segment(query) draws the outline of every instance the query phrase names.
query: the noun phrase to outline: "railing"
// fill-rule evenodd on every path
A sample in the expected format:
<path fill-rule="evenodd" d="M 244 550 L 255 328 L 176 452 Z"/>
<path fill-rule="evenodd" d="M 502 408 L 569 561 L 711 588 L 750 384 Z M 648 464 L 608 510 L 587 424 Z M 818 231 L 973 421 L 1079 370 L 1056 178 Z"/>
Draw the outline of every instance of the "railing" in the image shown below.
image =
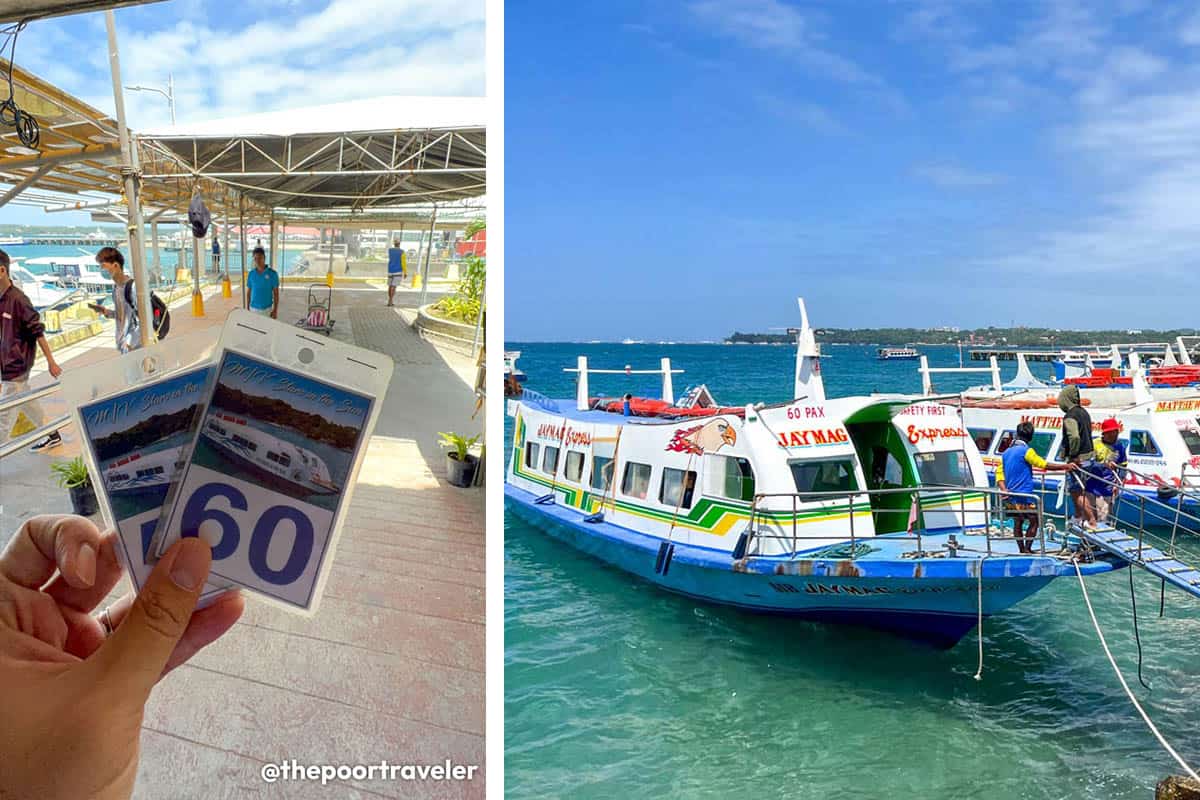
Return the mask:
<path fill-rule="evenodd" d="M 64 414 L 54 419 L 31 432 L 22 436 L 0 444 L 0 460 L 38 441 L 46 436 L 57 432 L 71 423 L 70 414 Z M 34 389 L 12 396 L 0 399 L 0 412 L 16 408 L 54 393 L 61 389 L 60 385 L 57 381 L 45 386 Z"/>
<path fill-rule="evenodd" d="M 913 540 L 918 556 L 925 555 L 924 538 L 930 534 L 924 525 L 925 514 L 931 509 L 922 507 L 922 495 L 937 495 L 926 502 L 937 502 L 936 512 L 958 513 L 960 530 L 966 535 L 985 536 L 987 556 L 993 555 L 993 540 L 1012 538 L 1001 533 L 1009 516 L 1038 514 L 1037 537 L 1021 537 L 1027 540 L 1038 539 L 1040 554 L 1046 554 L 1046 530 L 1040 521 L 1044 518 L 1042 497 L 1034 493 L 1018 495 L 988 487 L 926 485 L 928 486 L 844 491 L 792 493 L 761 493 L 754 496 L 745 542 L 739 543 L 738 549 L 743 555 L 764 556 L 759 542 L 776 542 L 781 552 L 765 555 L 795 558 L 808 542 L 844 543 L 846 538 L 828 534 L 800 535 L 801 512 L 814 510 L 812 503 L 823 503 L 819 510 L 828 513 L 838 513 L 844 506 L 849 520 L 850 560 L 857 557 L 858 544 L 883 537 L 890 541 Z M 911 525 L 904 533 L 875 534 L 873 525 L 869 536 L 859 535 L 855 527 L 855 515 L 870 512 L 873 523 L 881 513 L 895 517 L 906 513 Z M 888 496 L 907 496 L 912 498 L 910 508 L 875 508 L 871 499 Z M 764 502 L 790 500 L 791 536 L 775 532 L 789 523 L 788 508 L 763 508 Z M 1002 501 L 1015 497 L 1027 499 L 1035 508 L 1022 511 L 1006 509 Z M 967 548 L 951 536 L 946 545 L 953 552 Z M 863 497 L 867 500 L 869 509 L 855 510 L 855 502 Z M 968 508 L 967 501 L 981 498 L 984 508 Z M 957 496 L 958 508 L 945 507 L 946 499 Z M 968 525 L 968 519 L 977 514 L 979 525 Z"/>
<path fill-rule="evenodd" d="M 1170 489 L 1178 499 L 1174 506 L 1157 498 L 1128 490 L 1124 481 L 1119 479 L 1115 481 L 1082 471 L 1076 474 L 1080 481 L 1094 480 L 1113 488 L 1113 500 L 1109 515 L 1114 524 L 1137 541 L 1137 558 L 1141 560 L 1147 537 L 1162 540 L 1167 543 L 1169 556 L 1175 557 L 1179 532 L 1183 532 L 1195 536 L 1200 534 L 1200 516 L 1183 510 L 1183 500 L 1197 498 L 1192 494 L 1162 483 L 1161 487 Z M 1119 514 L 1122 504 L 1137 506 L 1137 523 L 1119 524 Z M 1152 482 L 1154 476 L 1147 476 L 1127 468 L 1119 468 L 1124 472 Z M 1169 536 L 1154 532 L 1151 527 L 1170 528 Z M 1050 514 L 1048 518 L 1066 520 L 1066 511 L 1061 515 Z M 1068 473 L 1064 473 L 1063 481 L 1077 480 Z M 1047 493 L 1044 473 L 1042 479 L 1042 494 Z"/>

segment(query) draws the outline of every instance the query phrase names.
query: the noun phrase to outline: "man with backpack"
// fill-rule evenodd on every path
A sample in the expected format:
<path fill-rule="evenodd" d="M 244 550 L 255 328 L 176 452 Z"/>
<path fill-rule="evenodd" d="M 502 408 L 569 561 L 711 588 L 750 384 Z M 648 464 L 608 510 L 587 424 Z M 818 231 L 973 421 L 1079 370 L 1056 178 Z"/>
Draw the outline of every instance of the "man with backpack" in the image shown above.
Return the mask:
<path fill-rule="evenodd" d="M 93 309 L 107 317 L 115 319 L 115 337 L 117 349 L 123 354 L 139 348 L 142 344 L 140 322 L 138 315 L 134 282 L 132 278 L 124 273 L 124 258 L 117 248 L 104 247 L 96 255 L 96 261 L 102 269 L 113 281 L 113 309 L 91 304 Z M 170 315 L 164 302 L 151 292 L 152 323 L 158 338 L 165 338 L 169 329 Z"/>

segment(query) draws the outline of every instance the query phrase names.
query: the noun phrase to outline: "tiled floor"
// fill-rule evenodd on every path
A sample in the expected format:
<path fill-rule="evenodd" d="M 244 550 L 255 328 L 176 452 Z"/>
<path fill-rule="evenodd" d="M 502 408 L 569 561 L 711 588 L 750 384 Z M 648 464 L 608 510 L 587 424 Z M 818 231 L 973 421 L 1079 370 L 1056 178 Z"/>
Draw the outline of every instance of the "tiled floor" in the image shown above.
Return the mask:
<path fill-rule="evenodd" d="M 384 309 L 386 290 L 357 287 L 333 292 L 334 337 L 388 353 L 397 363 L 375 435 L 371 441 L 319 612 L 311 620 L 251 601 L 242 621 L 225 637 L 166 678 L 155 691 L 146 714 L 137 798 L 344 797 L 464 798 L 484 795 L 484 522 L 482 490 L 459 490 L 445 483 L 443 457 L 437 446 L 437 431 L 481 432 L 481 422 L 470 419 L 474 403 L 458 356 L 444 356 L 409 330 L 395 311 Z M 478 765 L 473 782 L 354 780 L 327 786 L 312 781 L 265 784 L 259 776 L 262 764 L 293 759 L 303 765 L 444 764 Z M 0 502 L 7 504 L 0 522 L 0 543 L 10 535 L 23 517 L 42 509 L 64 510 L 67 498 L 44 482 L 47 457 L 22 454 L 0 462 Z M 186 307 L 173 311 L 173 331 L 218 324 L 238 298 L 207 297 L 205 320 L 192 320 Z M 280 318 L 289 322 L 303 315 L 307 289 L 285 286 Z M 113 355 L 106 338 L 103 347 L 82 347 L 63 359 L 64 367 Z M 55 455 L 69 455 L 70 442 Z M 62 412 L 49 402 L 47 414 Z"/>

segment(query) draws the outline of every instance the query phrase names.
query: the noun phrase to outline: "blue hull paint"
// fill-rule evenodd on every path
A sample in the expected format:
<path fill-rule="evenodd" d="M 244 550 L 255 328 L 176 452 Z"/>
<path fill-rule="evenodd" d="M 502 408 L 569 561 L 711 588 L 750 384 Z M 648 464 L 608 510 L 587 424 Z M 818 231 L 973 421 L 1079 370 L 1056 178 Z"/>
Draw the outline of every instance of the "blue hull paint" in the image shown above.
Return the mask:
<path fill-rule="evenodd" d="M 943 647 L 951 647 L 976 626 L 978 615 L 978 559 L 888 559 L 862 558 L 855 562 L 859 575 L 838 575 L 837 560 L 751 559 L 748 565 L 735 571 L 729 554 L 678 543 L 665 576 L 655 571 L 662 539 L 605 522 L 588 524 L 577 510 L 556 504 L 536 505 L 535 495 L 505 483 L 506 507 L 535 527 L 593 557 L 620 568 L 666 590 L 711 603 L 732 606 L 747 611 L 874 628 Z M 991 616 L 1025 599 L 1064 573 L 1062 564 L 1046 557 L 996 559 L 983 562 L 983 616 Z M 1084 569 L 1090 573 L 1111 570 L 1111 565 L 1099 562 Z M 921 577 L 913 576 L 919 560 Z"/>

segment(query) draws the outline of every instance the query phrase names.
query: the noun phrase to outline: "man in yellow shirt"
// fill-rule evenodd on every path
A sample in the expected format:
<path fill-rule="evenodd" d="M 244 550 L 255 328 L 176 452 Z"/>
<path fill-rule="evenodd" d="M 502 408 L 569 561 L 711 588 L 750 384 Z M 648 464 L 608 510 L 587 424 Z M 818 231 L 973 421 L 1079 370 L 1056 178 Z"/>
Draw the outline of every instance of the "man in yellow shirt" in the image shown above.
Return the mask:
<path fill-rule="evenodd" d="M 1016 429 L 1016 440 L 1002 455 L 995 472 L 996 485 L 1006 496 L 1004 502 L 1005 511 L 1014 519 L 1014 532 L 1020 552 L 1033 554 L 1032 543 L 1040 522 L 1034 484 L 1034 469 L 1049 471 L 1073 471 L 1079 468 L 1077 464 L 1064 464 L 1047 462 L 1030 445 L 1035 432 L 1031 422 L 1021 422 Z M 1027 530 L 1023 536 L 1023 527 Z"/>

